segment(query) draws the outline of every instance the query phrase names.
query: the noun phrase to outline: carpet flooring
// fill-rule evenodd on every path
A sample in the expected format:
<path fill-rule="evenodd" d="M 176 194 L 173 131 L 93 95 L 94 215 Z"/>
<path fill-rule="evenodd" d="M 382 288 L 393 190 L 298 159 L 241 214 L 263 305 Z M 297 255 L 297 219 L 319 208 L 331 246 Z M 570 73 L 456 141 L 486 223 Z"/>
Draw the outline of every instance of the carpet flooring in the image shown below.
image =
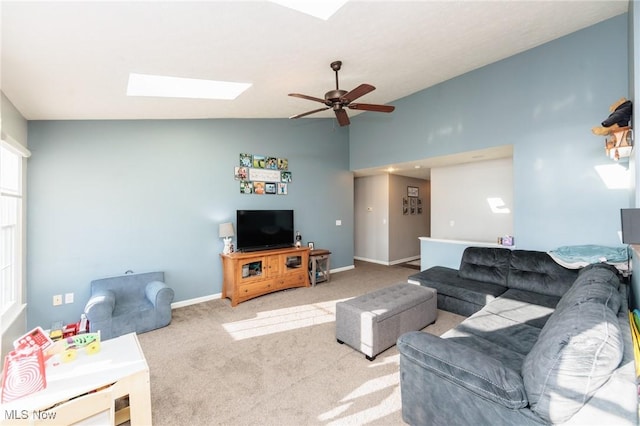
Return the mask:
<path fill-rule="evenodd" d="M 332 274 L 330 281 L 308 288 L 291 289 L 263 296 L 240 304 L 233 309 L 227 298 L 174 309 L 172 322 L 168 327 L 138 335 L 150 369 L 153 425 L 310 425 L 318 424 L 339 425 L 402 425 L 399 378 L 399 355 L 395 346 L 382 353 L 372 362 L 348 346 L 337 344 L 335 337 L 335 303 L 406 280 L 415 270 L 399 266 L 385 266 L 356 261 L 354 269 Z M 465 318 L 439 310 L 437 322 L 423 330 L 438 335 L 455 326 Z"/>

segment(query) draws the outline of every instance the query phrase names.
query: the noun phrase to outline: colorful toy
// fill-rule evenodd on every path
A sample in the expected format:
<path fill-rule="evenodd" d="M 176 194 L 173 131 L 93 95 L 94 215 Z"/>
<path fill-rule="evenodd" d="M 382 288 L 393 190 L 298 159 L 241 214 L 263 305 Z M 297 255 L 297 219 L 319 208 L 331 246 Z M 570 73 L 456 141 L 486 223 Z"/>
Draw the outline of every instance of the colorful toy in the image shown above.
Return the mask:
<path fill-rule="evenodd" d="M 77 350 L 81 348 L 85 348 L 85 352 L 89 355 L 92 355 L 100 351 L 100 332 L 95 333 L 87 333 L 69 337 L 62 339 L 55 343 L 52 347 L 48 349 L 46 354 L 48 358 L 58 354 L 62 363 L 70 362 L 76 359 L 77 355 Z"/>

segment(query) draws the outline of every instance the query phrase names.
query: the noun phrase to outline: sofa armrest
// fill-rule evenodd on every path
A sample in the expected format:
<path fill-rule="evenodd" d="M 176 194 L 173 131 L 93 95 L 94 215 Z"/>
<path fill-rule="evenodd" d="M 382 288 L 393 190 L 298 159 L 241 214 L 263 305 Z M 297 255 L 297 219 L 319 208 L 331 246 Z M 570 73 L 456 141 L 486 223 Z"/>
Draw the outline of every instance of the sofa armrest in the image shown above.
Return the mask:
<path fill-rule="evenodd" d="M 115 305 L 115 295 L 113 291 L 107 290 L 98 290 L 92 294 L 85 307 L 85 313 L 89 322 L 97 322 L 111 319 Z"/>
<path fill-rule="evenodd" d="M 401 335 L 397 342 L 397 347 L 401 355 L 401 377 L 404 363 L 409 362 L 420 368 L 481 398 L 492 401 L 512 410 L 526 407 L 528 403 L 523 380 L 519 373 L 508 368 L 495 359 L 473 349 L 457 343 L 449 339 L 445 339 L 422 332 L 411 332 Z M 438 386 L 432 380 L 428 386 Z"/>
<path fill-rule="evenodd" d="M 170 305 L 173 300 L 174 296 L 174 291 L 168 286 L 164 283 L 160 281 L 152 281 L 146 285 L 145 290 L 145 294 L 148 300 L 152 303 L 154 307 Z"/>

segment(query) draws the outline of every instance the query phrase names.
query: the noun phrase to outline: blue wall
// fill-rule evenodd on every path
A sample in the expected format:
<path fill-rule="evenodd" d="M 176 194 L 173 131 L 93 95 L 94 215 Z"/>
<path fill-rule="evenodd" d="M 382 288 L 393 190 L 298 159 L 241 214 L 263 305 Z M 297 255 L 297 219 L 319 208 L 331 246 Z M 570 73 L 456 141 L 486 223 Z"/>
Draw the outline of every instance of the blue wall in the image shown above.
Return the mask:
<path fill-rule="evenodd" d="M 593 167 L 615 163 L 604 155 L 604 137 L 594 136 L 590 130 L 608 116 L 610 105 L 622 96 L 629 97 L 627 50 L 627 15 L 622 15 L 496 63 L 484 67 L 392 103 L 397 109 L 390 115 L 362 115 L 354 118 L 350 131 L 350 153 L 352 170 L 420 159 L 508 144 L 514 144 L 514 234 L 518 248 L 546 250 L 562 245 L 593 243 L 609 245 L 620 244 L 617 233 L 620 228 L 619 208 L 629 206 L 629 189 L 608 189 Z"/>
<path fill-rule="evenodd" d="M 629 97 L 627 15 L 623 15 L 391 103 L 397 107 L 393 115 L 365 113 L 354 117 L 349 130 L 337 128 L 333 119 L 285 120 L 201 120 L 29 122 L 29 133 L 28 220 L 28 262 L 29 326 L 48 325 L 54 320 L 73 321 L 81 314 L 91 279 L 133 271 L 164 270 L 178 302 L 221 292 L 221 270 L 218 255 L 223 245 L 217 237 L 217 224 L 232 219 L 237 208 L 291 208 L 296 210 L 296 226 L 307 240 L 332 250 L 332 268 L 351 266 L 353 258 L 353 170 L 507 144 L 514 144 L 514 231 L 518 248 L 544 250 L 567 244 L 618 244 L 619 208 L 629 206 L 629 190 L 607 189 L 593 167 L 614 163 L 604 155 L 604 138 L 592 135 L 590 130 L 608 116 L 608 106 L 622 96 Z M 232 172 L 240 151 L 288 157 L 294 180 L 287 196 L 241 196 Z M 51 307 L 51 295 L 76 292 L 76 304 Z M 335 227 L 335 219 L 342 219 L 343 227 Z"/>
<path fill-rule="evenodd" d="M 303 240 L 332 250 L 332 268 L 353 266 L 353 177 L 348 168 L 348 129 L 336 128 L 332 119 L 288 120 L 226 120 L 94 121 L 29 121 L 29 147 L 32 152 L 28 170 L 28 326 L 42 325 L 47 328 L 54 320 L 73 321 L 78 319 L 89 296 L 89 283 L 92 279 L 121 274 L 130 269 L 136 272 L 164 270 L 168 284 L 175 289 L 177 302 L 221 293 L 222 274 L 219 256 L 223 245 L 218 236 L 218 224 L 227 221 L 235 222 L 235 209 L 295 209 L 295 227 L 303 234 Z M 241 195 L 233 174 L 240 152 L 288 158 L 293 177 L 288 195 Z M 53 308 L 52 295 L 75 291 L 75 303 Z M 342 227 L 335 227 L 335 219 L 342 219 Z"/>

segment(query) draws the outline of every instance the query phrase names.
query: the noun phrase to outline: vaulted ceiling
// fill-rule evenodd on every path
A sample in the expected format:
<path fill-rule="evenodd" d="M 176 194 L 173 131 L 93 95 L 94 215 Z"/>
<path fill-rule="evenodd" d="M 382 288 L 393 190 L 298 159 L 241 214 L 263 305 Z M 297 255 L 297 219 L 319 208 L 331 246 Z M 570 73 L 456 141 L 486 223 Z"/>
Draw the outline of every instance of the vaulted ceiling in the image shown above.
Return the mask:
<path fill-rule="evenodd" d="M 378 88 L 358 100 L 367 103 L 388 103 L 449 79 L 625 12 L 629 0 L 588 1 L 364 1 L 350 0 L 326 21 L 267 1 L 140 1 L 118 2 L 104 1 L 42 2 L 2 1 L 0 12 L 2 33 L 1 68 L 1 89 L 28 120 L 71 119 L 254 118 L 283 118 L 319 107 L 308 100 L 287 97 L 287 93 L 296 92 L 322 98 L 325 92 L 335 88 L 335 75 L 328 64 L 341 59 L 340 88 L 348 90 L 366 82 Z M 234 100 L 197 100 L 125 96 L 129 73 L 150 74 L 253 83 L 249 89 Z M 312 117 L 332 117 L 332 111 L 326 111 Z"/>

